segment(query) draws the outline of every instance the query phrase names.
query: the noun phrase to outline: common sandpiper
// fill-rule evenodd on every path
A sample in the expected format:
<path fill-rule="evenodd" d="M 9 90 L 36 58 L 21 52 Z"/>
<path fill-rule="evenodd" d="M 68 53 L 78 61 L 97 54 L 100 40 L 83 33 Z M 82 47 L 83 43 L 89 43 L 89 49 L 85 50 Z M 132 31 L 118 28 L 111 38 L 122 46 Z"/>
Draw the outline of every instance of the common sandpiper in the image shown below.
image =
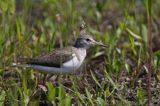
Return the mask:
<path fill-rule="evenodd" d="M 63 48 L 56 48 L 52 51 L 49 53 L 42 56 L 36 57 L 38 58 L 33 58 L 23 59 L 23 61 L 19 61 L 13 64 L 16 66 L 23 67 L 27 67 L 31 68 L 35 70 L 37 70 L 48 73 L 49 74 L 59 74 L 68 73 L 72 73 L 79 69 L 83 62 L 86 57 L 87 50 L 90 46 L 94 45 L 98 45 L 103 47 L 107 47 L 107 46 L 101 43 L 94 40 L 93 37 L 86 33 L 86 31 L 84 27 L 82 26 L 80 29 L 80 31 L 77 39 L 74 45 L 69 47 Z"/>

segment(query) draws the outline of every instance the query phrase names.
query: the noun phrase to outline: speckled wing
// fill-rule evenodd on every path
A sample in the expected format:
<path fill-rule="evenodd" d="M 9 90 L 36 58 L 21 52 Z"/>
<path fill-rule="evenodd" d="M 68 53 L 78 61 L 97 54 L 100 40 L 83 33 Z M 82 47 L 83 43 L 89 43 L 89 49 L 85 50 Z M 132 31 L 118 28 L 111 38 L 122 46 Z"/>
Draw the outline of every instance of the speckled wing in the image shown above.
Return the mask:
<path fill-rule="evenodd" d="M 55 49 L 48 54 L 46 55 L 44 55 L 40 57 L 38 57 L 34 59 L 26 59 L 26 64 L 34 65 L 38 65 L 45 66 L 55 67 L 59 68 L 62 64 L 71 59 L 76 55 L 73 55 L 75 50 L 75 48 L 71 47 L 67 47 L 69 48 L 61 48 L 63 49 L 59 48 Z"/>

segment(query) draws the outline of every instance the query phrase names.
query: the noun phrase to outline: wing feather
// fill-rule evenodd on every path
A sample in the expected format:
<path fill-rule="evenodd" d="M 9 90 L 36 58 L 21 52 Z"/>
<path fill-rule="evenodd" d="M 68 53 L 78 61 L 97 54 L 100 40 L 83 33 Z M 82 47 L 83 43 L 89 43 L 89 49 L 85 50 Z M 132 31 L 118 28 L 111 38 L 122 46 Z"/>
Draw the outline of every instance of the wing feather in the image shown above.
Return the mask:
<path fill-rule="evenodd" d="M 56 67 L 60 67 L 62 64 L 63 63 L 73 58 L 75 55 L 73 55 L 73 51 L 74 49 L 73 47 L 70 47 L 61 49 L 59 48 L 55 49 L 48 54 L 44 55 L 40 57 L 38 57 L 34 59 L 27 59 L 26 62 L 27 64 L 34 65 L 49 66 Z"/>

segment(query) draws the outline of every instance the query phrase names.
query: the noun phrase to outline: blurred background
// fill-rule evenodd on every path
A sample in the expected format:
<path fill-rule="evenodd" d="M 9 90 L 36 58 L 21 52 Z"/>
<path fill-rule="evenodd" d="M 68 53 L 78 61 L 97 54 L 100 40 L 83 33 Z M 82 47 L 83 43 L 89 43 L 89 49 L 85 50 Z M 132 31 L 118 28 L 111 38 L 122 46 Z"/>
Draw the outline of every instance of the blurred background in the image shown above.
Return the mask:
<path fill-rule="evenodd" d="M 108 105 L 146 105 L 147 98 L 146 87 L 146 75 L 147 71 L 146 64 L 148 56 L 147 49 L 147 8 L 148 10 L 147 0 L 0 0 L 0 104 L 9 105 L 68 105 L 66 106 L 75 105 L 99 105 L 103 106 Z M 77 38 L 80 26 L 83 21 L 86 23 L 88 32 L 92 34 L 95 39 L 109 45 L 108 49 L 101 49 L 97 47 L 94 47 L 89 50 L 88 55 L 83 67 L 82 71 L 72 75 L 55 75 L 52 81 L 47 81 L 43 86 L 41 83 L 45 74 L 29 69 L 24 69 L 12 67 L 12 62 L 16 60 L 19 57 L 34 57 L 47 53 L 55 48 L 59 47 L 62 48 L 69 45 L 72 45 Z M 152 29 L 153 55 L 154 59 L 153 63 L 152 84 L 152 103 L 155 105 L 160 105 L 160 61 L 160 15 L 160 1 L 158 0 L 152 2 Z"/>

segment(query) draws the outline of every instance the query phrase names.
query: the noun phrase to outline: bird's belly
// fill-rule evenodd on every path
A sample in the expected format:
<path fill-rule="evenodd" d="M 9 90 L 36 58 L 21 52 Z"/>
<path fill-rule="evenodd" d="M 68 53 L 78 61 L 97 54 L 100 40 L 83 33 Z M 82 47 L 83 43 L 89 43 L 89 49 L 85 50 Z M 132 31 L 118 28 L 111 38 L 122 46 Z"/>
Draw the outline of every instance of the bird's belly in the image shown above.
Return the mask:
<path fill-rule="evenodd" d="M 33 65 L 29 65 L 27 66 L 33 69 L 38 70 L 39 70 L 39 71 L 51 74 L 60 74 L 67 73 L 71 73 L 74 71 L 70 69 L 72 68 L 60 67 L 61 68 L 47 66 Z"/>

